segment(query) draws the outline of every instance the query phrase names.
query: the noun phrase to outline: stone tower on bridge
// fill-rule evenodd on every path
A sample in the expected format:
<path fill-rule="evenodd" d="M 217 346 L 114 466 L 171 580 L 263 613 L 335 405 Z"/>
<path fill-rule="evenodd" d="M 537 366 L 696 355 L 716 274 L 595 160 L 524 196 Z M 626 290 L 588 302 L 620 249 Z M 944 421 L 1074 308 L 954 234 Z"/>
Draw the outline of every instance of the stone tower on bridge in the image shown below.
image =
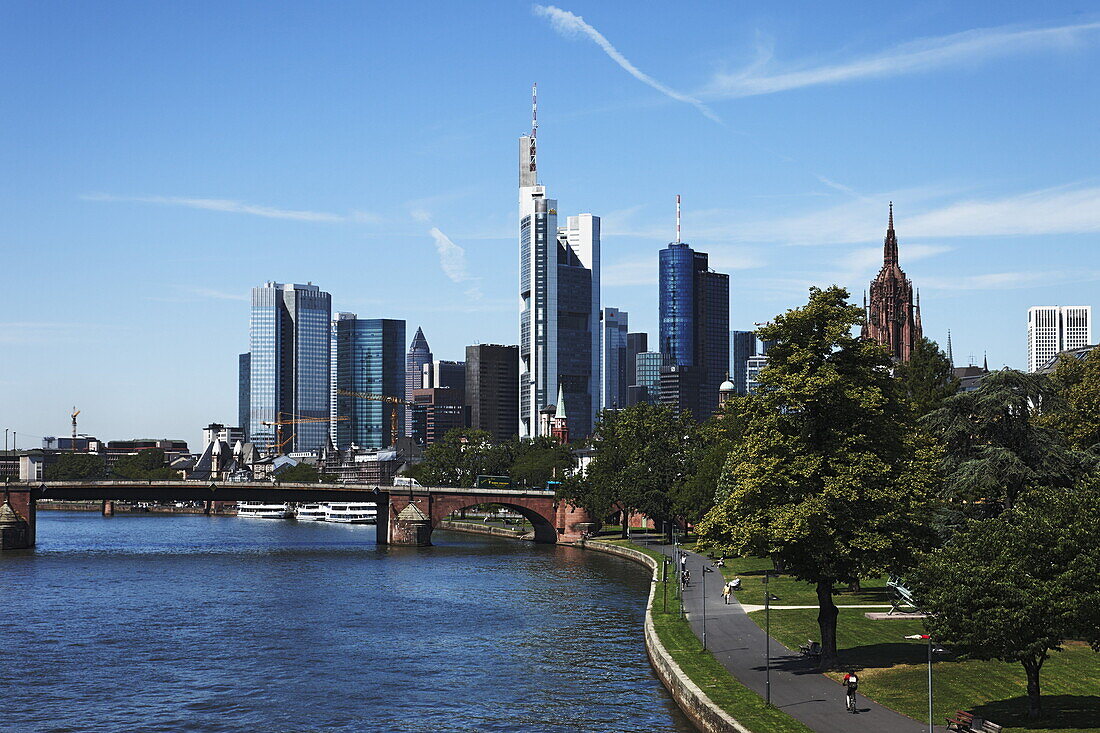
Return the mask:
<path fill-rule="evenodd" d="M 923 336 L 921 322 L 919 294 L 898 264 L 898 245 L 894 227 L 892 206 L 890 202 L 888 227 L 884 243 L 884 264 L 870 286 L 870 300 L 864 297 L 865 320 L 861 333 L 862 338 L 872 339 L 886 346 L 895 361 L 908 362 L 913 349 Z"/>

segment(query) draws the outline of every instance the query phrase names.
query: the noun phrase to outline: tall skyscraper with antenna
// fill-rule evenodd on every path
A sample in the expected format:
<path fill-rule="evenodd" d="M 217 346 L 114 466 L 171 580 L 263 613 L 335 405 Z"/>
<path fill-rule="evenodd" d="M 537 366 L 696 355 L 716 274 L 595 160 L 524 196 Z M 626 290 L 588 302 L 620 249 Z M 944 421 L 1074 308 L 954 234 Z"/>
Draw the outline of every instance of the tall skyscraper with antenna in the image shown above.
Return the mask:
<path fill-rule="evenodd" d="M 728 376 L 730 356 L 729 323 L 729 275 L 710 270 L 708 254 L 694 250 L 681 240 L 680 198 L 677 194 L 676 219 L 676 240 L 659 252 L 659 348 L 664 362 L 661 373 L 661 403 L 680 411 L 689 411 L 699 421 L 707 419 L 717 409 L 719 386 Z"/>
<path fill-rule="evenodd" d="M 537 87 L 532 88 L 532 132 L 519 138 L 519 233 L 520 357 L 518 433 L 525 438 L 540 435 L 539 411 L 556 400 L 560 388 L 569 404 L 570 435 L 581 438 L 590 434 L 600 402 L 600 218 L 587 213 L 568 217 L 564 227 L 558 227 L 557 201 L 548 197 L 546 188 L 537 181 Z"/>

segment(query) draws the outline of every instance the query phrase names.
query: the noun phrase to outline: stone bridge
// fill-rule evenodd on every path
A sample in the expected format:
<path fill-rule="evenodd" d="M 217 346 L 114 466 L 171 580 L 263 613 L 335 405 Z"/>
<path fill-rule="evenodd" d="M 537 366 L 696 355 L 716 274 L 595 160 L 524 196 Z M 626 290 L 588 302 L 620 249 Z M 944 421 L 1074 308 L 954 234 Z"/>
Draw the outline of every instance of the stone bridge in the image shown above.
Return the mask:
<path fill-rule="evenodd" d="M 403 487 L 345 484 L 306 484 L 255 482 L 211 482 L 170 480 L 166 481 L 58 481 L 34 483 L 9 483 L 4 485 L 4 500 L 0 507 L 0 550 L 33 547 L 36 540 L 36 513 L 38 500 L 101 501 L 106 515 L 115 501 L 171 502 L 180 501 L 205 502 L 208 508 L 214 502 L 258 501 L 268 503 L 362 502 L 377 504 L 377 541 L 381 544 L 410 545 L 429 545 L 433 528 L 453 512 L 481 504 L 498 504 L 513 510 L 533 524 L 535 542 L 550 543 L 578 540 L 591 519 L 585 511 L 556 500 L 552 492 L 535 490 L 438 487 Z"/>

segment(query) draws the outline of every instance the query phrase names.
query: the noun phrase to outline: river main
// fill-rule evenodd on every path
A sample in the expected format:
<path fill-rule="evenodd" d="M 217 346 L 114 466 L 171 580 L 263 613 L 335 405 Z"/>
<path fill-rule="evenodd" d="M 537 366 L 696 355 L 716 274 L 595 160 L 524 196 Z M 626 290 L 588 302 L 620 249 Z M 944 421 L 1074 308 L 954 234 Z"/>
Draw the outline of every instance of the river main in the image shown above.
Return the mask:
<path fill-rule="evenodd" d="M 376 547 L 373 526 L 193 516 L 124 515 L 106 519 L 94 514 L 43 511 L 38 514 L 38 547 L 32 551 L 0 555 L 0 717 L 5 731 L 652 731 L 693 731 L 650 670 L 641 636 L 649 573 L 629 561 L 583 550 L 436 531 L 431 549 Z"/>

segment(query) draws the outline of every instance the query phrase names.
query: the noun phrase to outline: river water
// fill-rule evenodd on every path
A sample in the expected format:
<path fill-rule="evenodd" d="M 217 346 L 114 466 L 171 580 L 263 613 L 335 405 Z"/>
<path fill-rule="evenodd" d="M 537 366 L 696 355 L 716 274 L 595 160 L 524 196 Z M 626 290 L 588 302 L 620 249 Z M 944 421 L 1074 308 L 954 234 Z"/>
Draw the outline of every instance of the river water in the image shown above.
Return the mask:
<path fill-rule="evenodd" d="M 43 511 L 38 513 L 38 548 L 0 556 L 0 728 L 4 731 L 290 731 L 692 731 L 652 673 L 646 660 L 641 627 L 649 579 L 646 570 L 623 559 L 580 550 L 436 531 L 432 548 L 386 548 L 374 544 L 375 527 L 225 517 L 130 515 L 102 518 L 96 514 Z"/>

